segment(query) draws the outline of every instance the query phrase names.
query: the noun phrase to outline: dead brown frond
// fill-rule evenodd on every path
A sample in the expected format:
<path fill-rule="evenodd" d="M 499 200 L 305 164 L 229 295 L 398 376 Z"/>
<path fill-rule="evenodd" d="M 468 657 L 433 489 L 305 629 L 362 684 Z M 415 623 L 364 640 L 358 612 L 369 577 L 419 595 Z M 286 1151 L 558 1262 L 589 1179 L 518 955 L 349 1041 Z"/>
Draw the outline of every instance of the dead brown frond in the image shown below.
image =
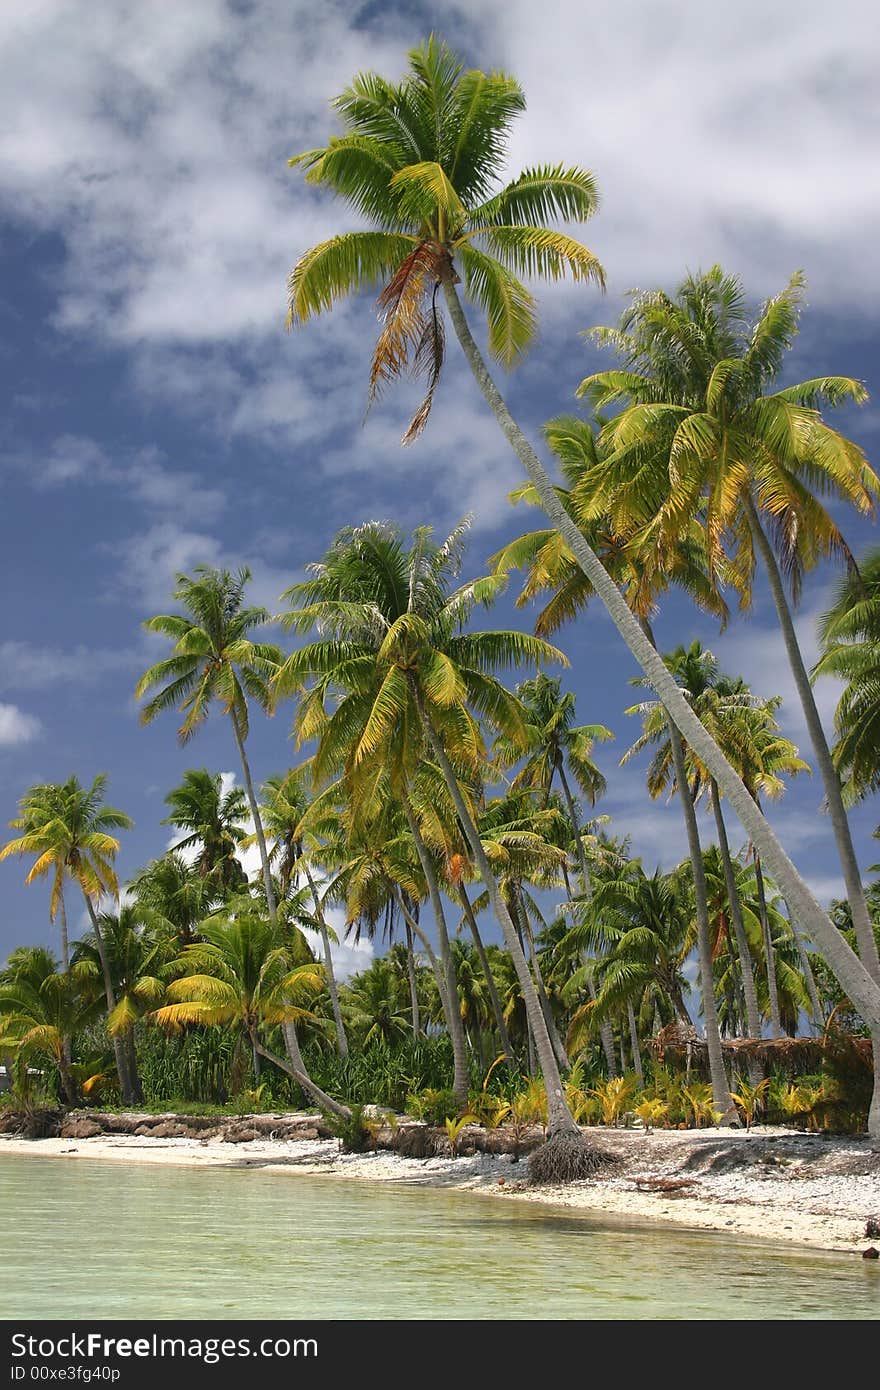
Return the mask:
<path fill-rule="evenodd" d="M 379 297 L 378 304 L 383 324 L 373 355 L 370 380 L 368 409 L 385 384 L 394 380 L 408 370 L 415 379 L 425 377 L 428 384 L 426 396 L 403 436 L 404 444 L 412 442 L 422 432 L 429 414 L 445 356 L 445 332 L 437 300 L 445 251 L 432 242 L 422 242 L 406 257 Z"/>

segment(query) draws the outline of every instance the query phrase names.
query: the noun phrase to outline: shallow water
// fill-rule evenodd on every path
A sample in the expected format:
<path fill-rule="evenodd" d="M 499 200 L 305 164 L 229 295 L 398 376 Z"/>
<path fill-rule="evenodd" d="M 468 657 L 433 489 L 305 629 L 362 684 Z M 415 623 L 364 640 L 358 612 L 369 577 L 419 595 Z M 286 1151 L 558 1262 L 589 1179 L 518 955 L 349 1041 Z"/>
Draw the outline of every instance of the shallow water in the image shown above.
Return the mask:
<path fill-rule="evenodd" d="M 127 1165 L 117 1162 L 0 1155 L 0 1318 L 100 1318 L 575 1319 L 872 1319 L 880 1317 L 880 1268 L 853 1255 L 833 1255 L 657 1226 L 638 1225 L 452 1191 L 254 1170 Z"/>

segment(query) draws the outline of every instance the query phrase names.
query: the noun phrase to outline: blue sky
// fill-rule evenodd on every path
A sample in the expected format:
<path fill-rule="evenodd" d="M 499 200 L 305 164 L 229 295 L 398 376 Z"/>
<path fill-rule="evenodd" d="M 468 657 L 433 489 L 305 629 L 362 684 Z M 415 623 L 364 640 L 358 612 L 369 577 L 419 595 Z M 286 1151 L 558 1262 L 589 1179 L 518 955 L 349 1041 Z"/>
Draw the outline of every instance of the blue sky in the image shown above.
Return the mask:
<path fill-rule="evenodd" d="M 870 178 L 879 115 L 867 0 L 840 0 L 831 29 L 824 5 L 743 1 L 733 13 L 686 0 L 596 7 L 581 0 L 419 5 L 194 0 L 185 6 L 123 0 L 84 11 L 74 0 L 9 0 L 0 10 L 0 311 L 3 622 L 0 631 L 0 815 L 5 822 L 32 781 L 110 773 L 110 800 L 136 819 L 119 859 L 123 878 L 169 843 L 162 797 L 189 765 L 234 771 L 232 736 L 219 718 L 181 752 L 170 717 L 141 730 L 131 692 L 140 671 L 161 652 L 139 621 L 168 607 L 174 572 L 201 562 L 251 565 L 255 598 L 270 607 L 341 526 L 376 517 L 449 528 L 467 510 L 476 514 L 466 569 L 477 572 L 502 541 L 541 519 L 506 503 L 518 469 L 454 351 L 426 434 L 408 451 L 398 444 L 413 396 L 405 387 L 388 395 L 362 425 L 376 310 L 367 297 L 292 335 L 284 332 L 286 275 L 300 251 L 352 221 L 340 206 L 307 190 L 285 161 L 334 129 L 328 102 L 361 67 L 401 73 L 407 49 L 434 26 L 473 64 L 515 71 L 530 102 L 511 143 L 510 168 L 563 159 L 595 170 L 603 208 L 581 235 L 607 266 L 609 293 L 560 285 L 540 293 L 541 335 L 531 358 L 501 385 L 533 436 L 546 418 L 573 407 L 576 383 L 600 362 L 578 332 L 615 318 L 627 287 L 665 285 L 716 260 L 742 274 L 756 300 L 780 287 L 797 266 L 808 272 L 809 304 L 791 370 L 799 377 L 838 371 L 876 382 L 877 182 Z M 599 754 L 611 787 L 602 808 L 650 865 L 675 863 L 685 852 L 678 812 L 648 802 L 640 763 L 618 771 L 615 761 L 637 732 L 624 715 L 635 667 L 598 609 L 563 634 L 582 720 L 609 723 L 618 739 Z M 684 604 L 671 601 L 656 623 L 662 645 L 701 638 L 761 693 L 784 695 L 783 727 L 810 754 L 764 591 L 748 619 L 737 618 L 723 638 Z M 773 814 L 787 848 L 823 898 L 839 890 L 838 870 L 817 780 L 799 779 Z M 24 864 L 0 865 L 0 957 L 16 942 L 52 941 L 43 888 L 23 888 Z M 250 753 L 259 778 L 290 764 L 289 711 L 254 722 Z M 822 570 L 807 581 L 799 622 L 807 650 L 835 576 Z M 839 421 L 874 457 L 880 417 L 872 404 Z M 871 803 L 853 815 L 863 865 L 880 858 Z M 846 535 L 857 550 L 877 538 L 872 525 L 845 518 Z M 508 598 L 492 621 L 524 623 Z M 831 716 L 836 691 L 820 687 L 823 714 Z"/>

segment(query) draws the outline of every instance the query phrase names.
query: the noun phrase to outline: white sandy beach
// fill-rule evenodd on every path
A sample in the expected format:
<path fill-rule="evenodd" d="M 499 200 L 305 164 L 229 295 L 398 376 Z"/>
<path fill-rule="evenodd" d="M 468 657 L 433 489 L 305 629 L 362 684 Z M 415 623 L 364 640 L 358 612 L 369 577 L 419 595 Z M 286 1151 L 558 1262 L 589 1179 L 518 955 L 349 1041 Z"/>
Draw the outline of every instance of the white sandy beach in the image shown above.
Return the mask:
<path fill-rule="evenodd" d="M 221 1138 L 157 1138 L 128 1134 L 104 1134 L 91 1138 L 27 1140 L 0 1135 L 0 1165 L 4 1154 L 191 1166 L 247 1166 L 289 1174 L 293 1182 L 300 1171 L 335 1178 L 462 1188 L 506 1200 L 526 1201 L 638 1220 L 647 1220 L 858 1254 L 880 1241 L 864 1235 L 868 1218 L 880 1218 L 880 1154 L 868 1140 L 803 1134 L 761 1126 L 750 1132 L 710 1129 L 694 1132 L 590 1129 L 590 1138 L 616 1155 L 620 1163 L 610 1176 L 558 1188 L 527 1187 L 524 1161 L 515 1162 L 507 1155 L 410 1159 L 386 1151 L 343 1155 L 335 1139 L 256 1139 L 232 1145 Z"/>

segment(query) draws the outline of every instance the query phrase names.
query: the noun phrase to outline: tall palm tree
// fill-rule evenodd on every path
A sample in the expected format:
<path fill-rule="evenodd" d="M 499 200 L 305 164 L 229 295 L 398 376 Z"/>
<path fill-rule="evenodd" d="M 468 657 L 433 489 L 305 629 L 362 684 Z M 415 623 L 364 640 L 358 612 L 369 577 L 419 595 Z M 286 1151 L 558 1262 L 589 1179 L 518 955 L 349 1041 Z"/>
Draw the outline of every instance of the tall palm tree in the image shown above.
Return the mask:
<path fill-rule="evenodd" d="M 594 209 L 593 180 L 582 171 L 551 167 L 526 172 L 493 196 L 512 119 L 526 104 L 517 82 L 504 74 L 464 73 L 445 45 L 430 41 L 411 54 L 411 74 L 401 85 L 371 74 L 361 75 L 336 103 L 348 133 L 293 160 L 306 166 L 313 183 L 327 186 L 373 224 L 372 230 L 342 234 L 304 254 L 294 267 L 290 284 L 291 318 L 303 322 L 347 295 L 387 280 L 381 307 L 388 313 L 373 364 L 374 389 L 411 361 L 428 374 L 427 408 L 439 376 L 443 336 L 435 295 L 441 287 L 453 327 L 477 384 L 532 483 L 544 509 L 682 734 L 710 769 L 788 899 L 871 1025 L 880 1029 L 880 987 L 840 937 L 735 772 L 690 707 L 586 537 L 566 511 L 543 464 L 507 408 L 473 336 L 456 290 L 456 259 L 463 269 L 466 292 L 488 316 L 491 349 L 502 360 L 515 360 L 535 332 L 531 299 L 514 272 L 557 278 L 567 269 L 580 278 L 600 280 L 600 267 L 587 249 L 544 228 L 524 224 L 548 215 L 584 220 Z M 872 1132 L 880 1134 L 880 1092 L 871 1116 Z M 413 420 L 412 433 L 424 422 L 425 406 Z M 492 254 L 478 251 L 474 243 L 482 239 Z M 479 233 L 474 221 L 478 213 L 486 228 Z"/>
<path fill-rule="evenodd" d="M 224 793 L 221 774 L 211 774 L 206 768 L 185 771 L 181 784 L 169 792 L 164 800 L 171 813 L 160 823 L 172 825 L 185 833 L 175 846 L 176 851 L 196 850 L 195 864 L 201 876 L 214 882 L 221 893 L 239 892 L 248 880 L 237 856 L 246 841 L 245 821 L 247 813 L 246 797 L 241 788 L 233 787 Z"/>
<path fill-rule="evenodd" d="M 880 789 L 880 549 L 875 548 L 866 554 L 856 567 L 852 566 L 837 588 L 832 605 L 820 622 L 819 635 L 823 651 L 812 672 L 812 679 L 829 674 L 847 683 L 838 703 L 834 718 L 837 741 L 833 751 L 835 765 L 843 780 L 843 788 L 848 801 L 854 802 Z"/>
<path fill-rule="evenodd" d="M 327 923 L 321 895 L 306 854 L 304 819 L 309 809 L 310 800 L 301 769 L 294 769 L 284 775 L 269 778 L 263 787 L 262 819 L 272 842 L 271 858 L 278 857 L 281 892 L 285 895 L 301 873 L 308 883 L 314 910 L 316 928 L 321 939 L 326 976 L 340 1056 L 348 1056 L 348 1044 L 341 1010 L 330 941 L 330 929 Z"/>
<path fill-rule="evenodd" d="M 65 878 L 79 885 L 91 921 L 101 965 L 108 1016 L 112 1014 L 117 1002 L 110 966 L 96 910 L 96 902 L 105 895 L 118 900 L 119 887 L 113 863 L 121 845 L 112 831 L 131 828 L 131 818 L 121 811 L 103 804 L 107 777 L 100 773 L 86 789 L 74 775 L 62 784 L 43 784 L 30 790 L 20 802 L 21 816 L 10 824 L 25 832 L 7 843 L 0 852 L 0 860 L 12 854 L 33 854 L 37 857 L 25 881 L 51 875 L 53 900 L 62 893 Z M 124 1047 L 118 1037 L 114 1039 L 114 1051 L 123 1099 L 127 1104 L 135 1101 L 135 1089 Z"/>
<path fill-rule="evenodd" d="M 744 603 L 749 601 L 757 551 L 763 563 L 820 775 L 866 973 L 880 986 L 880 966 L 839 780 L 819 716 L 785 589 L 786 576 L 797 600 L 803 573 L 824 556 L 849 553 L 840 531 L 818 496 L 829 493 L 864 514 L 872 512 L 880 483 L 860 448 L 823 421 L 821 407 L 867 400 L 864 384 L 851 378 L 826 376 L 773 390 L 797 333 L 805 278 L 798 272 L 751 323 L 741 282 L 715 266 L 708 273 L 687 277 L 673 298 L 660 291 L 635 294 L 617 329 L 593 329 L 593 337 L 615 349 L 622 367 L 590 376 L 579 387 L 599 411 L 623 405 L 603 431 L 612 451 L 606 476 L 595 483 L 603 498 L 623 482 L 651 471 L 666 478 L 666 501 L 643 528 L 662 537 L 674 537 L 696 511 L 704 511 L 711 563 L 727 546 Z M 764 845 L 743 820 L 764 858 Z M 875 1060 L 880 1088 L 880 1035 Z M 880 1126 L 880 1089 L 874 1120 Z M 771 867 L 785 892 L 788 883 Z M 738 815 L 743 813 L 724 787 Z"/>
<path fill-rule="evenodd" d="M 174 642 L 172 655 L 148 668 L 135 689 L 138 700 L 150 691 L 155 691 L 143 707 L 140 719 L 147 724 L 163 711 L 174 708 L 185 714 L 177 735 L 184 745 L 206 720 L 214 701 L 230 719 L 242 767 L 245 790 L 259 846 L 264 885 L 270 916 L 275 917 L 276 902 L 264 832 L 245 747 L 249 729 L 249 699 L 267 712 L 269 705 L 268 681 L 284 656 L 277 646 L 252 641 L 249 634 L 269 621 L 268 611 L 260 607 L 245 607 L 244 599 L 251 572 L 246 567 L 235 573 L 199 565 L 194 578 L 178 573 L 174 597 L 186 612 L 158 615 L 144 622 L 145 630 L 165 635 Z"/>
<path fill-rule="evenodd" d="M 369 775 L 394 763 L 398 771 L 401 797 L 406 807 L 407 785 L 427 752 L 440 770 L 518 974 L 547 1090 L 550 1137 L 559 1136 L 558 1150 L 580 1151 L 580 1134 L 568 1110 L 556 1060 L 533 981 L 504 898 L 481 841 L 466 791 L 465 776 L 478 777 L 484 747 L 477 716 L 514 737 L 523 724 L 518 702 L 493 673 L 506 667 L 566 659 L 548 644 L 517 632 L 465 631 L 468 619 L 478 602 L 489 603 L 500 587 L 498 580 L 478 579 L 449 592 L 461 562 L 463 527 L 438 546 L 424 527 L 415 533 L 408 548 L 399 530 L 374 522 L 340 534 L 310 579 L 287 592 L 299 605 L 282 620 L 301 632 L 318 626 L 322 640 L 305 645 L 288 657 L 275 680 L 279 694 L 299 689 L 308 676 L 316 683 L 299 707 L 298 722 L 301 736 L 319 736 L 315 772 L 343 764 L 353 777 Z M 450 999 L 455 997 L 453 970 L 445 959 Z M 335 691 L 342 697 L 328 716 L 324 704 Z M 410 832 L 419 829 L 410 816 Z"/>
<path fill-rule="evenodd" d="M 94 1000 L 83 994 L 68 969 L 59 974 L 56 960 L 44 947 L 31 947 L 14 950 L 0 976 L 0 1050 L 8 1049 L 44 1055 L 58 1070 L 64 1097 L 68 1104 L 75 1105 L 80 1098 L 70 1061 L 70 1043 L 75 1034 L 94 1020 L 97 1012 Z"/>

